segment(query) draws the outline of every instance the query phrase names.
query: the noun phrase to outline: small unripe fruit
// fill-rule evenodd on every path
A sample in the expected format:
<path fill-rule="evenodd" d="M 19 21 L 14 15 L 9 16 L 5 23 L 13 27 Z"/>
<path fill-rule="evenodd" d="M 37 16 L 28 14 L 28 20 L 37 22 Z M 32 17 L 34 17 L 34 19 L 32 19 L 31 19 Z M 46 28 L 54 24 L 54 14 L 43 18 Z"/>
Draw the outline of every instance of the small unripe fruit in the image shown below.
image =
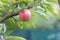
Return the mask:
<path fill-rule="evenodd" d="M 27 9 L 22 9 L 19 13 L 19 17 L 21 21 L 26 21 L 30 19 L 31 17 L 31 12 Z"/>

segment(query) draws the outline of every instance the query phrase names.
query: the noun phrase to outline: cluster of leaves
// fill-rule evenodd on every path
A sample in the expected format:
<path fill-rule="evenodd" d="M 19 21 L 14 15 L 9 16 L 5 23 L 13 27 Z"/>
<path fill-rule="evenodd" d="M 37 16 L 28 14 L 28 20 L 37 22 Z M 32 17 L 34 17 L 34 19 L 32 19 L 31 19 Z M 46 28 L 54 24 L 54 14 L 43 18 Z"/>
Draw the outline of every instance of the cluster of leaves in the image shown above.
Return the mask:
<path fill-rule="evenodd" d="M 0 18 L 1 18 L 6 14 L 14 12 L 17 12 L 22 9 L 27 8 L 26 4 L 35 4 L 35 6 L 29 9 L 31 12 L 32 16 L 30 20 L 28 21 L 23 22 L 19 19 L 18 15 L 8 19 L 2 23 L 0 24 L 5 24 L 7 27 L 6 34 L 9 34 L 14 31 L 17 27 L 18 25 L 18 28 L 22 29 L 25 28 L 31 28 L 31 26 L 34 28 L 36 28 L 36 26 L 34 22 L 36 22 L 36 20 L 41 20 L 43 17 L 43 20 L 49 20 L 49 15 L 48 14 L 49 12 L 55 16 L 56 18 L 60 18 L 58 16 L 54 11 L 54 10 L 50 4 L 52 2 L 57 2 L 57 0 L 37 0 L 39 1 L 36 0 L 36 4 L 34 0 L 0 0 Z M 11 26 L 11 27 L 10 28 L 10 26 Z"/>

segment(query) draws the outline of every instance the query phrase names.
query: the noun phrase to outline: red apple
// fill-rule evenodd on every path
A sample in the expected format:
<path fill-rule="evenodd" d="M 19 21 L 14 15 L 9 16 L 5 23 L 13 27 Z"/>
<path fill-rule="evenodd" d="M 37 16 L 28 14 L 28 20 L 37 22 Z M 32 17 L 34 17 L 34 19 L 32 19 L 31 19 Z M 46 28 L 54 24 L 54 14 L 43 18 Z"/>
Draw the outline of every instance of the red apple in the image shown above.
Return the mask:
<path fill-rule="evenodd" d="M 30 19 L 31 17 L 31 12 L 27 9 L 22 9 L 19 13 L 19 17 L 21 21 L 26 21 Z"/>

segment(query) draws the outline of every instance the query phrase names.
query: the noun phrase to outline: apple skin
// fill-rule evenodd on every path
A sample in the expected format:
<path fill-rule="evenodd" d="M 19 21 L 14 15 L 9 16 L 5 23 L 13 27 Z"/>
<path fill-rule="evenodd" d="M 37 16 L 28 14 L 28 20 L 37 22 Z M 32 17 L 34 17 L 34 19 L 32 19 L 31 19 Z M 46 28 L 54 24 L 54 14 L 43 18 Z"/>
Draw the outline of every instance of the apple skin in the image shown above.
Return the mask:
<path fill-rule="evenodd" d="M 21 21 L 28 21 L 31 17 L 31 12 L 27 9 L 21 9 L 23 10 L 19 11 L 19 17 Z"/>

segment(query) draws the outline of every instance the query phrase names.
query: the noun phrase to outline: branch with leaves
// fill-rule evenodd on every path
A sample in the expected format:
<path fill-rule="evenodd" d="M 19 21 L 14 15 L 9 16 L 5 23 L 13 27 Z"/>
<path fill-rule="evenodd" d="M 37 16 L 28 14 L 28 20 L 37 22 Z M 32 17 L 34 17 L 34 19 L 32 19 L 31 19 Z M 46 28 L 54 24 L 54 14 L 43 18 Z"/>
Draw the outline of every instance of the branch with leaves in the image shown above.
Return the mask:
<path fill-rule="evenodd" d="M 0 20 L 0 23 L 5 21 L 7 19 L 14 16 L 18 15 L 19 12 L 16 13 L 12 12 L 14 13 L 7 14 L 3 16 Z M 33 7 L 33 4 L 29 5 L 31 4 L 26 4 L 27 8 L 25 9 L 29 9 Z"/>
<path fill-rule="evenodd" d="M 45 20 L 49 20 L 49 16 L 51 15 L 49 13 L 53 14 L 58 19 L 59 18 L 58 14 L 55 13 L 54 8 L 52 7 L 52 5 L 50 5 L 52 2 L 57 2 L 57 0 L 0 0 L 0 23 L 1 23 L 0 26 L 1 26 L 2 23 L 2 27 L 5 27 L 8 26 L 6 31 L 5 34 L 9 35 L 10 33 L 13 32 L 16 28 L 18 26 L 18 28 L 23 29 L 23 28 L 30 28 L 32 26 L 32 28 L 36 28 L 35 22 L 38 22 L 37 25 L 38 23 L 41 23 L 41 24 L 39 24 L 39 27 L 40 25 L 45 25 L 46 23 L 45 23 Z M 19 19 L 19 17 L 16 16 L 19 15 L 19 13 L 22 9 L 29 9 L 29 11 L 31 11 L 31 17 L 29 21 L 25 21 L 24 22 Z M 11 36 L 7 37 L 7 40 L 11 38 L 11 40 L 13 39 L 13 40 L 18 39 L 20 40 L 20 39 L 23 40 L 24 40 L 18 37 Z M 9 12 L 9 10 L 12 10 L 12 12 Z M 60 0 L 59 1 L 60 2 Z M 6 21 L 4 22 L 4 21 Z M 5 24 L 3 25 L 3 24 Z M 60 3 L 59 3 L 60 4 Z M 16 21 L 15 20 L 16 20 Z M 44 23 L 45 23 L 45 24 Z M 5 25 L 6 25 L 6 26 Z M 50 26 L 49 26 L 50 27 Z"/>
<path fill-rule="evenodd" d="M 12 12 L 12 13 L 4 15 L 0 20 L 0 23 L 4 22 L 5 20 L 11 17 L 18 15 L 19 12 L 16 13 Z M 25 4 L 27 8 L 24 9 L 29 9 L 33 7 L 35 4 Z M 38 0 L 34 0 L 34 1 L 36 4 Z M 16 4 L 17 6 L 15 7 L 18 7 L 18 4 Z"/>

